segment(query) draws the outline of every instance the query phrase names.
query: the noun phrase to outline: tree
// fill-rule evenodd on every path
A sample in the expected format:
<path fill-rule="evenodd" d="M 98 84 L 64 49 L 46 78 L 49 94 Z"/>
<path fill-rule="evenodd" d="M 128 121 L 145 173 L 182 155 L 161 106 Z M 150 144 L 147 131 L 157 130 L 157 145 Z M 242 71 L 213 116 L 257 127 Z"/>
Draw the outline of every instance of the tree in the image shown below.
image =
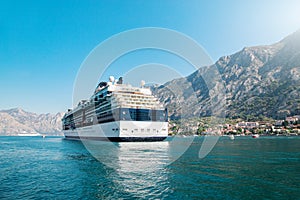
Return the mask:
<path fill-rule="evenodd" d="M 203 133 L 204 131 L 205 133 L 205 127 L 201 125 L 200 124 L 197 130 L 197 134 L 199 135 Z"/>
<path fill-rule="evenodd" d="M 243 130 L 243 129 L 239 127 L 237 130 L 238 134 L 241 134 Z"/>
<path fill-rule="evenodd" d="M 283 127 L 284 125 L 285 129 L 288 125 L 289 124 L 288 121 L 285 120 L 282 124 Z"/>

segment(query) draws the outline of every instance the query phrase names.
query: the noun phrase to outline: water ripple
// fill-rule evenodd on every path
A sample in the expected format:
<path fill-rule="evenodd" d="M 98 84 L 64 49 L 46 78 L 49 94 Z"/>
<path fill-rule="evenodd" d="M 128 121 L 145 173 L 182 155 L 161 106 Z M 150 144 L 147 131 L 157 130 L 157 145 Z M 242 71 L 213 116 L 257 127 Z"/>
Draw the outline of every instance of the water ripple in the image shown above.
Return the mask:
<path fill-rule="evenodd" d="M 97 156 L 102 156 L 105 162 L 102 163 L 91 155 L 79 141 L 70 141 L 55 137 L 46 139 L 31 137 L 0 137 L 0 184 L 0 199 L 263 199 L 295 199 L 299 197 L 300 179 L 300 137 L 292 139 L 280 138 L 261 138 L 257 140 L 245 137 L 241 137 L 232 141 L 222 138 L 208 156 L 203 159 L 198 159 L 198 153 L 202 142 L 201 139 L 196 140 L 184 155 L 178 160 L 170 165 L 165 165 L 169 160 L 169 156 L 166 150 L 166 145 L 157 143 L 151 145 L 135 143 L 119 143 L 119 152 L 112 152 L 108 149 L 99 151 Z"/>

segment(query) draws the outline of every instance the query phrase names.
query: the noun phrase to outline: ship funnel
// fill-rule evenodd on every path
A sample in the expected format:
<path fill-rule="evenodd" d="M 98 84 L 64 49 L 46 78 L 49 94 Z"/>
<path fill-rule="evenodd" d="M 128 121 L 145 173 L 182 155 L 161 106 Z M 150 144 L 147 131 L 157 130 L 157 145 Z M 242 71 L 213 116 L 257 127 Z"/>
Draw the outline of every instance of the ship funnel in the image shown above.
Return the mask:
<path fill-rule="evenodd" d="M 124 78 L 120 77 L 117 83 L 118 84 L 123 84 L 123 79 Z"/>
<path fill-rule="evenodd" d="M 141 82 L 141 87 L 144 87 L 145 83 L 145 81 L 143 79 Z"/>

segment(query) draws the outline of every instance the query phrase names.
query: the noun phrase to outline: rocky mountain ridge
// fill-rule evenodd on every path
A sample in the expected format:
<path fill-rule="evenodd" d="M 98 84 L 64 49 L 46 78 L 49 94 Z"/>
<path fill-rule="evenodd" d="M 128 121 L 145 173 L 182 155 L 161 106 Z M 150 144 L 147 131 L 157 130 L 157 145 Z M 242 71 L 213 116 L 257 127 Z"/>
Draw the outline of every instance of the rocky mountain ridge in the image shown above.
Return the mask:
<path fill-rule="evenodd" d="M 237 118 L 237 117 L 246 118 L 249 116 L 265 116 L 275 118 L 283 118 L 289 115 L 300 114 L 300 30 L 272 45 L 268 45 L 251 47 L 246 47 L 234 54 L 221 57 L 214 65 L 201 67 L 195 72 L 188 76 L 170 81 L 161 86 L 153 88 L 154 93 L 165 105 L 169 109 L 169 113 L 172 119 L 193 117 L 214 116 L 230 117 Z"/>
<path fill-rule="evenodd" d="M 20 108 L 13 108 L 15 109 L 1 110 L 0 113 L 0 135 L 9 135 L 28 134 L 35 133 L 51 135 L 61 135 L 61 120 L 63 116 L 63 113 L 51 114 L 50 113 L 44 114 L 38 114 L 30 112 L 25 111 Z"/>

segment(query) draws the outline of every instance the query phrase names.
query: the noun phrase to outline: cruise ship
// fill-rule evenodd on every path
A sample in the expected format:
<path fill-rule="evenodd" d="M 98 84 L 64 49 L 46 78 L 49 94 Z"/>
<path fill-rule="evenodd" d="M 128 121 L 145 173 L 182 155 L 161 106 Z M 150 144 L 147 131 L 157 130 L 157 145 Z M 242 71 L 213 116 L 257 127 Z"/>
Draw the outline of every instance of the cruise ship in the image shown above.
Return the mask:
<path fill-rule="evenodd" d="M 152 93 L 150 88 L 144 87 L 145 82 L 141 80 L 141 87 L 134 87 L 128 84 L 123 84 L 123 80 L 121 76 L 117 81 L 111 76 L 108 82 L 100 82 L 96 88 L 93 95 L 87 100 L 83 100 L 79 102 L 77 107 L 73 109 L 69 109 L 62 119 L 63 131 L 66 139 L 90 139 L 94 140 L 123 141 L 162 141 L 168 136 L 168 116 L 167 111 L 159 101 Z"/>

